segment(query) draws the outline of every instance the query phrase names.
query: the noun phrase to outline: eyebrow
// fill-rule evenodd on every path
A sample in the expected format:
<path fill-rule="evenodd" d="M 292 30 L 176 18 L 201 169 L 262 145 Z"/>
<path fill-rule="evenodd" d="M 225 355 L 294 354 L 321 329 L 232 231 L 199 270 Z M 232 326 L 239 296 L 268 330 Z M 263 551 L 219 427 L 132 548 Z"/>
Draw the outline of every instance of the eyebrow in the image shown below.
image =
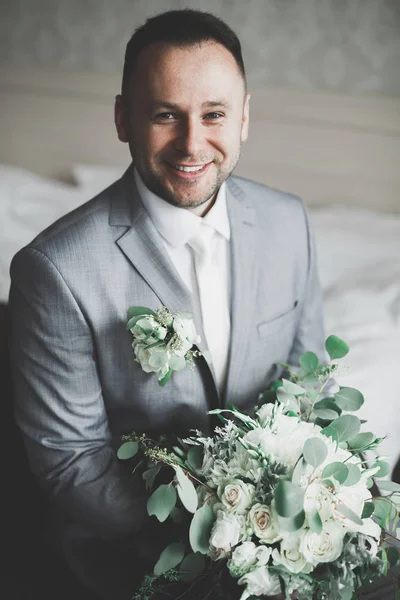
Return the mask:
<path fill-rule="evenodd" d="M 202 103 L 202 108 L 213 108 L 220 107 L 228 109 L 232 107 L 227 101 L 223 100 L 216 100 L 214 101 L 206 101 Z M 173 103 L 162 101 L 157 101 L 153 104 L 155 108 L 166 108 L 172 110 L 180 110 L 179 105 Z"/>

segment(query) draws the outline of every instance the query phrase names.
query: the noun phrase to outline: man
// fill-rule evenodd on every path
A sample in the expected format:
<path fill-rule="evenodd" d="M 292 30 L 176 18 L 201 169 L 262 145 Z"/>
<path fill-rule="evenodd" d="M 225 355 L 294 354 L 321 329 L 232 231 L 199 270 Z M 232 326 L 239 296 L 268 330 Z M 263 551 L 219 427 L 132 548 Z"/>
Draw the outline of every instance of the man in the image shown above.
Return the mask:
<path fill-rule="evenodd" d="M 14 257 L 11 269 L 12 352 L 16 416 L 24 436 L 32 469 L 50 501 L 55 536 L 69 565 L 86 587 L 102 598 L 129 599 L 145 567 L 137 561 L 153 528 L 145 510 L 146 495 L 139 476 L 126 473 L 115 455 L 123 434 L 130 431 L 183 432 L 195 427 L 209 434 L 213 425 L 207 411 L 228 401 L 249 410 L 269 383 L 281 374 L 280 363 L 296 363 L 304 349 L 323 353 L 322 298 L 317 276 L 314 246 L 305 209 L 300 199 L 243 179 L 231 177 L 249 129 L 249 101 L 240 44 L 235 34 L 221 20 L 204 12 L 185 10 L 165 13 L 151 19 L 135 33 L 127 46 L 121 96 L 116 97 L 115 120 L 119 139 L 129 145 L 133 163 L 121 180 L 47 229 Z M 192 313 L 201 341 L 198 346 L 202 353 L 193 372 L 188 369 L 175 373 L 166 387 L 160 387 L 154 374 L 145 373 L 134 359 L 130 333 L 125 330 L 128 307 L 137 305 Z M 196 243 L 202 234 L 213 251 L 200 259 Z"/>

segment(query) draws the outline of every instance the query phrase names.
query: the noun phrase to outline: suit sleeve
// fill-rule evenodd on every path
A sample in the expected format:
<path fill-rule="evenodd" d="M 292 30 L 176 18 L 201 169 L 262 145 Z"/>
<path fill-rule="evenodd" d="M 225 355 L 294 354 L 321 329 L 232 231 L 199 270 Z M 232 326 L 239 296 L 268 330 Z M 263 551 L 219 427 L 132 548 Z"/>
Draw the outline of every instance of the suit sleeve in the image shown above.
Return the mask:
<path fill-rule="evenodd" d="M 305 228 L 306 260 L 305 259 L 306 269 L 304 291 L 300 300 L 300 316 L 295 336 L 290 353 L 288 361 L 289 365 L 298 367 L 301 354 L 307 351 L 313 351 L 323 362 L 327 362 L 327 356 L 325 348 L 325 336 L 323 302 L 323 295 L 319 279 L 317 261 L 315 238 L 307 212 L 302 202 Z"/>
<path fill-rule="evenodd" d="M 124 537 L 136 532 L 146 522 L 145 493 L 140 479 L 123 470 L 111 446 L 111 437 L 97 369 L 93 340 L 89 325 L 62 276 L 50 259 L 38 250 L 28 247 L 19 252 L 12 261 L 11 270 L 12 283 L 9 302 L 11 318 L 11 344 L 10 351 L 14 390 L 14 404 L 17 423 L 22 431 L 31 468 L 40 485 L 59 509 L 65 511 L 74 522 L 84 525 L 97 535 L 114 538 Z"/>

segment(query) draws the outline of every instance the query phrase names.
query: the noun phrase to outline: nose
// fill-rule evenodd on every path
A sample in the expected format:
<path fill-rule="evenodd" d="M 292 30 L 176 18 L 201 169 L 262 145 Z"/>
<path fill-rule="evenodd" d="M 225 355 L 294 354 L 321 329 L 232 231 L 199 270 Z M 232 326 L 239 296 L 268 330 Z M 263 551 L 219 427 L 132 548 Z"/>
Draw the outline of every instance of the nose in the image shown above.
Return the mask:
<path fill-rule="evenodd" d="M 186 156 L 197 157 L 203 148 L 205 139 L 202 123 L 192 118 L 182 119 L 179 125 L 179 128 L 174 143 L 174 148 Z"/>

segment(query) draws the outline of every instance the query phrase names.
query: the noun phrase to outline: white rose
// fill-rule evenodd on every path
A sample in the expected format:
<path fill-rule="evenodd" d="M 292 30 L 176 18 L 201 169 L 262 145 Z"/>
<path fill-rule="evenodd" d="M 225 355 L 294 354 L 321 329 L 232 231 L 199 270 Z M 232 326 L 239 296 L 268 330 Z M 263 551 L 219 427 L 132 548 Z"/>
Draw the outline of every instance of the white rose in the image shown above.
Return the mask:
<path fill-rule="evenodd" d="M 307 563 L 299 548 L 300 537 L 297 537 L 295 542 L 291 543 L 287 541 L 281 542 L 280 550 L 274 549 L 272 553 L 272 558 L 275 563 L 281 564 L 287 568 L 292 573 L 309 573 L 313 570 L 314 566 Z"/>
<path fill-rule="evenodd" d="M 234 515 L 223 510 L 218 510 L 217 517 L 212 529 L 210 539 L 210 545 L 217 549 L 221 549 L 228 552 L 239 543 L 242 530 L 242 521 Z"/>
<path fill-rule="evenodd" d="M 326 521 L 333 517 L 334 504 L 335 506 L 334 498 L 329 490 L 324 485 L 317 481 L 315 481 L 308 486 L 305 492 L 304 499 L 304 509 L 307 516 L 315 509 L 318 511 L 322 521 Z"/>
<path fill-rule="evenodd" d="M 263 543 L 271 544 L 281 539 L 281 537 L 275 529 L 275 516 L 272 508 L 265 505 L 255 504 L 250 510 L 248 514 L 248 522 L 254 533 Z"/>
<path fill-rule="evenodd" d="M 281 584 L 278 576 L 271 573 L 267 567 L 261 566 L 241 577 L 238 581 L 238 585 L 247 585 L 246 589 L 241 598 L 243 600 L 251 596 L 275 595 L 281 593 Z"/>
<path fill-rule="evenodd" d="M 148 348 L 147 346 L 140 343 L 135 343 L 133 346 L 137 362 L 139 362 L 143 370 L 147 373 L 153 372 L 157 373 L 158 379 L 160 379 L 165 376 L 169 368 L 168 362 L 170 357 L 163 347 L 158 347 Z"/>
<path fill-rule="evenodd" d="M 232 554 L 232 556 L 229 565 L 241 570 L 247 570 L 256 564 L 256 551 L 257 547 L 252 541 L 246 541 L 236 547 Z"/>
<path fill-rule="evenodd" d="M 252 502 L 254 491 L 254 486 L 250 484 L 246 484 L 242 481 L 238 479 L 233 479 L 227 484 L 222 484 L 218 490 L 218 494 L 221 499 L 221 501 L 228 510 L 239 514 L 243 514 Z"/>
<path fill-rule="evenodd" d="M 336 560 L 342 552 L 344 531 L 342 527 L 333 521 L 324 524 L 324 528 L 320 534 L 315 533 L 310 530 L 305 530 L 300 540 L 300 544 L 299 548 L 305 559 L 311 565 L 316 566 L 320 563 L 327 563 Z"/>
<path fill-rule="evenodd" d="M 157 320 L 153 316 L 149 315 L 150 316 L 144 316 L 136 322 L 136 324 L 130 329 L 135 339 L 146 344 L 151 344 L 157 341 L 164 339 L 167 333 L 167 329 L 159 324 Z"/>
<path fill-rule="evenodd" d="M 183 313 L 179 317 L 174 317 L 173 324 L 173 328 L 175 332 L 181 340 L 184 340 L 190 343 L 190 346 L 200 342 L 200 336 L 197 335 L 194 323 L 192 316 L 188 312 L 186 317 Z"/>
<path fill-rule="evenodd" d="M 269 403 L 261 406 L 259 410 L 256 412 L 257 418 L 260 423 L 263 427 L 269 422 L 272 416 L 273 409 L 274 405 L 273 403 Z"/>
<path fill-rule="evenodd" d="M 361 517 L 365 501 L 371 499 L 371 494 L 367 487 L 365 482 L 362 479 L 359 483 L 353 486 L 341 486 L 339 491 L 336 495 L 337 503 L 338 507 L 342 503 L 351 510 L 359 517 Z M 345 516 L 335 507 L 333 514 L 334 517 L 342 526 L 351 531 L 361 531 L 362 526 L 358 525 L 353 521 Z"/>

